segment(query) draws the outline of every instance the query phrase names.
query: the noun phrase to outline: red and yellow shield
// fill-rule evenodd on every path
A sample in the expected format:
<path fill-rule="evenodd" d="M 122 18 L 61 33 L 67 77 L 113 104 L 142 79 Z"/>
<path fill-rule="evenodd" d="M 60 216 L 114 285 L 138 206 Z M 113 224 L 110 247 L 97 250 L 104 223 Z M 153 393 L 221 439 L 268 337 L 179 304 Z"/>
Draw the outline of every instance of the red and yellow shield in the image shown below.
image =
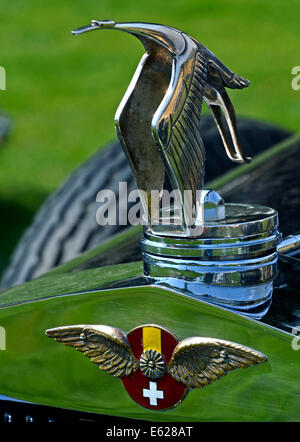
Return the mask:
<path fill-rule="evenodd" d="M 136 402 L 144 407 L 156 410 L 164 410 L 175 406 L 182 401 L 188 388 L 183 384 L 178 382 L 168 374 L 164 367 L 166 367 L 172 356 L 173 351 L 178 342 L 177 337 L 167 329 L 154 325 L 144 325 L 134 329 L 127 334 L 127 338 L 130 344 L 135 357 L 140 361 L 140 369 L 129 376 L 122 377 L 123 385 L 128 393 Z M 158 375 L 154 375 L 155 361 Z M 149 360 L 149 367 L 146 366 Z M 143 369 L 144 365 L 147 368 Z"/>

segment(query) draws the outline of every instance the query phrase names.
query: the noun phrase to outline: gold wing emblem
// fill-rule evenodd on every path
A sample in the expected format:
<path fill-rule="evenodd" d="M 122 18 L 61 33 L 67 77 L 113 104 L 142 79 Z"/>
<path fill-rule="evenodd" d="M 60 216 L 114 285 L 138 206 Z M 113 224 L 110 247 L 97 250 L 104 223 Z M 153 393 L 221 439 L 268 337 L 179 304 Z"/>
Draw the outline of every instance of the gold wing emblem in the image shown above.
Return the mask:
<path fill-rule="evenodd" d="M 57 341 L 73 347 L 77 350 L 83 352 L 85 356 L 89 357 L 92 362 L 98 365 L 100 369 L 105 371 L 115 377 L 120 378 L 131 374 L 139 368 L 139 361 L 134 357 L 129 343 L 125 334 L 121 329 L 103 325 L 76 325 L 74 326 L 69 326 L 54 328 L 46 330 L 46 335 L 53 338 Z"/>
<path fill-rule="evenodd" d="M 203 387 L 225 375 L 229 371 L 238 368 L 245 368 L 251 365 L 256 365 L 259 363 L 267 361 L 267 357 L 263 354 L 251 348 L 232 342 L 225 340 L 201 337 L 190 337 L 179 342 L 175 348 L 171 359 L 168 365 L 168 372 L 175 380 L 184 384 L 190 388 Z"/>
<path fill-rule="evenodd" d="M 166 372 L 178 382 L 183 384 L 190 388 L 203 387 L 225 375 L 228 371 L 238 368 L 243 368 L 267 361 L 267 356 L 251 348 L 229 341 L 218 339 L 202 337 L 190 337 L 179 342 L 173 352 L 171 360 L 167 364 L 163 355 L 153 350 L 146 350 L 138 360 L 134 355 L 125 333 L 121 329 L 103 325 L 75 325 L 48 329 L 45 333 L 56 340 L 74 348 L 80 351 L 101 369 L 118 378 L 129 376 L 140 369 L 148 378 L 158 379 Z"/>

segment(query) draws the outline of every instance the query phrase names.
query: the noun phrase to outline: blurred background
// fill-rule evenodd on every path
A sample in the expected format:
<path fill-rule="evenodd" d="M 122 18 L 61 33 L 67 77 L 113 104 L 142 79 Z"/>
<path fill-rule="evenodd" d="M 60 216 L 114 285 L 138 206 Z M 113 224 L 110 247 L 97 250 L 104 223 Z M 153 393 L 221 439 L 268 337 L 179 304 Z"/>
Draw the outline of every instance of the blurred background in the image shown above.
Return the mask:
<path fill-rule="evenodd" d="M 238 114 L 275 124 L 291 131 L 297 131 L 299 127 L 299 93 L 291 89 L 292 67 L 300 65 L 299 52 L 300 45 L 299 32 L 300 2 L 295 0 L 180 0 L 164 1 L 110 0 L 1 0 L 0 31 L 0 65 L 6 68 L 7 91 L 0 91 L 0 112 L 8 116 L 11 122 L 11 133 L 0 149 L 0 275 L 3 270 L 17 241 L 46 197 L 57 188 L 68 175 L 99 148 L 115 138 L 114 125 L 114 114 L 144 50 L 140 43 L 129 35 L 110 31 L 96 32 L 77 37 L 70 35 L 72 29 L 89 23 L 91 19 L 112 19 L 116 21 L 143 21 L 167 24 L 183 30 L 201 42 L 216 54 L 233 71 L 250 79 L 253 84 L 244 91 L 229 91 Z"/>

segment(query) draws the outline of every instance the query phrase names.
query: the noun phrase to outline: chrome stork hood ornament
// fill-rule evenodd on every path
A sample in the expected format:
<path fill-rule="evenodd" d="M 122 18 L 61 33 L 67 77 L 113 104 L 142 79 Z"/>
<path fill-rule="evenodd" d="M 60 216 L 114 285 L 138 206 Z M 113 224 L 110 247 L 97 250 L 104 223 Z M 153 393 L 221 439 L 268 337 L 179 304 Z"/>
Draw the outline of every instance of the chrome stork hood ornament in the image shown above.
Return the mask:
<path fill-rule="evenodd" d="M 259 318 L 267 311 L 271 301 L 274 280 L 277 274 L 277 246 L 282 237 L 277 229 L 278 223 L 277 212 L 270 208 L 254 205 L 225 203 L 220 195 L 214 190 L 203 190 L 204 176 L 205 152 L 199 128 L 202 100 L 206 102 L 212 113 L 220 133 L 228 157 L 239 164 L 251 160 L 243 152 L 239 140 L 235 112 L 225 88 L 240 89 L 249 86 L 249 81 L 233 73 L 207 48 L 190 36 L 176 29 L 163 25 L 144 23 L 116 23 L 110 20 L 101 21 L 93 20 L 90 25 L 77 29 L 73 34 L 80 34 L 91 30 L 108 29 L 122 30 L 135 36 L 142 42 L 146 51 L 141 60 L 125 95 L 118 108 L 115 119 L 117 132 L 135 175 L 147 220 L 147 226 L 141 241 L 144 263 L 144 273 L 153 283 L 171 287 L 199 299 L 203 299 Z M 164 198 L 167 192 L 172 192 L 173 198 Z M 159 204 L 154 204 L 156 194 Z"/>
<path fill-rule="evenodd" d="M 154 190 L 161 192 L 165 189 L 176 192 L 179 214 L 183 236 L 190 236 L 192 226 L 199 223 L 200 197 L 199 192 L 203 188 L 204 174 L 205 152 L 200 133 L 200 121 L 203 98 L 211 111 L 218 127 L 228 157 L 234 162 L 241 163 L 251 160 L 243 153 L 239 141 L 234 108 L 224 88 L 241 89 L 251 84 L 248 80 L 233 73 L 211 52 L 204 46 L 188 35 L 176 29 L 163 25 L 144 23 L 116 23 L 110 20 L 104 21 L 92 20 L 91 25 L 77 29 L 73 34 L 80 34 L 91 30 L 104 29 L 120 30 L 132 34 L 142 42 L 146 51 L 141 60 L 125 95 L 117 111 L 115 119 L 118 135 L 131 164 L 139 189 L 143 190 L 142 199 L 145 212 L 154 231 L 155 222 L 159 224 L 163 221 L 154 209 L 151 194 Z M 222 112 L 228 125 L 230 138 L 222 121 Z M 184 191 L 190 191 L 190 199 L 184 198 Z"/>

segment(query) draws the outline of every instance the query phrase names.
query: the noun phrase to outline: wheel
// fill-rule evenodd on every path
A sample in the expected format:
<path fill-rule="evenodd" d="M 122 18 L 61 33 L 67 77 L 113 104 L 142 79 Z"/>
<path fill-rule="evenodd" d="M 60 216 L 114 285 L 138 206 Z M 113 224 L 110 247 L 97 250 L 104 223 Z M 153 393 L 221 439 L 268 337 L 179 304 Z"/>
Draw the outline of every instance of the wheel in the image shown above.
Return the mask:
<path fill-rule="evenodd" d="M 94 247 L 129 226 L 99 226 L 96 221 L 96 212 L 99 206 L 96 202 L 97 192 L 102 189 L 109 189 L 114 190 L 118 204 L 118 186 L 120 181 L 127 181 L 129 193 L 136 185 L 126 157 L 118 141 L 113 143 L 97 152 L 71 175 L 43 204 L 37 213 L 30 227 L 25 231 L 12 255 L 10 263 L 4 274 L 0 285 L 1 290 L 24 282 L 39 276 L 54 267 L 73 258 L 79 254 Z M 254 155 L 274 145 L 290 135 L 287 131 L 271 125 L 247 119 L 239 119 L 238 123 L 241 142 L 247 154 Z M 226 156 L 221 140 L 214 122 L 211 117 L 205 116 L 201 120 L 203 141 L 206 149 L 206 181 L 210 181 L 235 166 Z"/>

